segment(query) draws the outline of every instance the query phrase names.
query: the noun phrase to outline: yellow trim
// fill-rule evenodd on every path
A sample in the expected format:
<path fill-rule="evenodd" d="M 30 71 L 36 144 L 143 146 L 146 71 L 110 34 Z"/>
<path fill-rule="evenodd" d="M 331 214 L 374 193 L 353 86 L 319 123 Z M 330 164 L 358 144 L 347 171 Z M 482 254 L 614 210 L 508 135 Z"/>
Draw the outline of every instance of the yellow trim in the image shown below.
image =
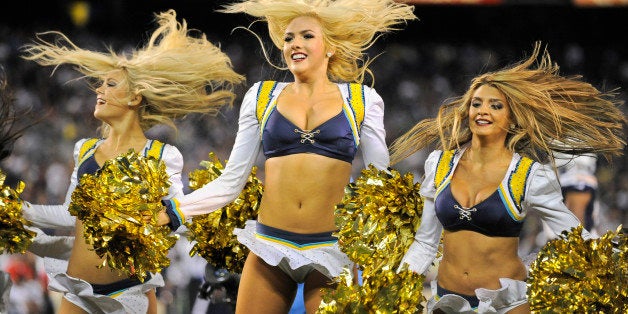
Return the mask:
<path fill-rule="evenodd" d="M 93 154 L 95 146 L 99 139 L 97 138 L 92 138 L 88 139 L 84 142 L 79 150 L 78 160 L 78 164 L 81 164 L 85 159 Z"/>
<path fill-rule="evenodd" d="M 173 208 L 175 212 L 179 217 L 180 218 L 180 222 L 183 223 L 185 221 L 185 217 L 184 213 L 180 210 L 180 205 L 179 201 L 175 198 L 170 199 L 170 200 L 174 206 L 173 207 Z"/>
<path fill-rule="evenodd" d="M 440 186 L 436 187 L 436 191 L 435 195 L 439 195 L 442 191 L 443 190 L 450 184 L 451 180 L 451 178 L 447 178 L 444 182 L 442 182 Z"/>
<path fill-rule="evenodd" d="M 118 297 L 119 296 L 127 290 L 128 289 L 124 289 L 110 294 L 108 294 L 109 297 L 114 298 Z"/>
<path fill-rule="evenodd" d="M 534 161 L 529 158 L 525 157 L 521 157 L 515 169 L 510 176 L 508 181 L 509 189 L 511 194 L 510 195 L 518 208 L 520 208 L 524 195 L 525 191 L 526 183 L 529 173 Z"/>
<path fill-rule="evenodd" d="M 158 160 L 161 160 L 165 146 L 165 144 L 157 140 L 152 140 L 152 142 L 147 150 L 144 155 L 146 157 L 152 157 Z"/>
<path fill-rule="evenodd" d="M 349 87 L 350 94 L 349 97 L 351 104 L 353 110 L 355 115 L 355 121 L 357 125 L 358 131 L 363 121 L 365 114 L 365 107 L 364 92 L 363 85 L 358 83 L 351 83 Z M 356 96 L 359 95 L 359 97 Z"/>
<path fill-rule="evenodd" d="M 363 85 L 356 83 L 350 83 L 348 87 L 348 91 L 349 95 L 348 99 L 349 103 L 343 102 L 343 112 L 351 127 L 355 145 L 358 146 L 360 141 L 359 133 L 364 117 L 365 108 L 364 99 Z"/>
<path fill-rule="evenodd" d="M 267 120 L 274 107 L 276 106 L 276 102 L 271 103 L 272 97 L 272 93 L 277 85 L 277 81 L 263 81 L 260 85 L 257 96 L 256 107 L 256 116 L 258 121 L 260 125 L 260 136 L 262 136 L 263 130 Z"/>
<path fill-rule="evenodd" d="M 323 247 L 333 246 L 337 241 L 333 241 L 317 243 L 302 245 L 295 244 L 291 242 L 273 237 L 262 234 L 257 233 L 254 235 L 258 238 L 275 243 L 297 250 L 307 250 L 316 248 Z"/>
<path fill-rule="evenodd" d="M 517 210 L 517 205 L 515 201 L 513 200 L 512 199 L 508 193 L 508 191 L 504 188 L 503 184 L 500 184 L 498 188 L 501 200 L 507 209 L 510 215 L 514 220 L 518 221 L 522 221 L 525 217 L 525 215 L 521 215 L 518 209 Z"/>
<path fill-rule="evenodd" d="M 452 169 L 452 162 L 455 154 L 455 150 L 450 150 L 448 151 L 444 151 L 442 152 L 437 165 L 434 180 L 434 184 L 437 190 L 442 186 L 445 186 L 445 179 L 447 179 Z"/>

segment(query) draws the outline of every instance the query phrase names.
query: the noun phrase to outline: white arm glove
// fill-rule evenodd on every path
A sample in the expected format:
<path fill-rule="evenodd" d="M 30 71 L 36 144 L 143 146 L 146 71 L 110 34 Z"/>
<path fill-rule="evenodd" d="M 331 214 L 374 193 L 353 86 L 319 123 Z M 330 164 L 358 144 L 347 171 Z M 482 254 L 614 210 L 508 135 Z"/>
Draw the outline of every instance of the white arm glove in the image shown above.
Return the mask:
<path fill-rule="evenodd" d="M 81 139 L 75 143 L 73 154 L 74 166 L 70 181 L 70 184 L 66 193 L 64 204 L 60 205 L 44 205 L 32 204 L 26 201 L 23 202 L 22 211 L 24 218 L 32 223 L 34 227 L 45 229 L 52 229 L 64 231 L 70 231 L 74 229 L 77 218 L 69 213 L 69 205 L 71 201 L 71 197 L 72 193 L 78 184 L 78 180 L 77 176 L 79 164 L 78 163 L 78 159 L 80 148 L 87 139 Z"/>
<path fill-rule="evenodd" d="M 436 168 L 440 155 L 440 151 L 435 151 L 430 154 L 425 163 L 425 177 L 421 185 L 420 192 L 423 198 L 423 211 L 420 225 L 417 231 L 413 242 L 404 256 L 400 264 L 398 272 L 404 264 L 408 264 L 409 269 L 420 274 L 424 274 L 432 264 L 437 254 L 443 228 L 435 213 L 434 199 L 436 190 L 434 184 L 434 179 Z"/>
<path fill-rule="evenodd" d="M 69 259 L 72 248 L 75 240 L 74 236 L 56 236 L 45 234 L 40 228 L 27 227 L 27 229 L 37 233 L 31 244 L 27 250 L 41 257 L 48 257 L 65 260 Z"/>
<path fill-rule="evenodd" d="M 260 83 L 258 82 L 248 90 L 244 97 L 240 111 L 239 128 L 232 151 L 223 172 L 219 177 L 200 188 L 188 194 L 174 199 L 174 203 L 177 208 L 177 212 L 182 215 L 181 219 L 185 220 L 190 216 L 206 214 L 221 208 L 234 200 L 238 197 L 247 181 L 248 177 L 260 151 L 261 141 L 256 113 L 256 97 Z"/>
<path fill-rule="evenodd" d="M 532 209 L 536 210 L 539 214 L 541 219 L 548 227 L 550 232 L 550 238 L 556 238 L 560 235 L 562 231 L 569 231 L 573 228 L 581 224 L 579 220 L 564 204 L 560 185 L 555 173 L 551 166 L 538 163 L 535 163 L 532 173 L 529 177 L 527 181 L 528 186 L 522 206 L 526 211 Z M 582 236 L 586 239 L 592 238 L 590 233 L 583 228 Z"/>

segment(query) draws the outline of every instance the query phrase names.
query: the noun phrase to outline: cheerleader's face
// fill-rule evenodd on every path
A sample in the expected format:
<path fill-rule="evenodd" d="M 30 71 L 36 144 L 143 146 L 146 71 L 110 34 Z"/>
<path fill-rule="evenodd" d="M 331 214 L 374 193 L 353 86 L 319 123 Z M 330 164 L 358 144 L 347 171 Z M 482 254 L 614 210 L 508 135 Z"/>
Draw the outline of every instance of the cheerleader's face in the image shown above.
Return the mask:
<path fill-rule="evenodd" d="M 475 91 L 471 100 L 469 111 L 469 124 L 471 131 L 474 136 L 485 136 L 496 137 L 505 140 L 511 120 L 510 116 L 511 114 L 509 105 L 503 93 L 496 88 L 489 85 L 482 85 Z"/>
<path fill-rule="evenodd" d="M 324 45 L 322 26 L 317 18 L 309 16 L 301 16 L 293 19 L 288 25 L 285 32 L 284 37 L 283 56 L 290 71 L 296 76 L 310 76 L 313 74 L 321 74 L 326 75 L 328 62 L 327 52 Z"/>
<path fill-rule="evenodd" d="M 124 72 L 117 70 L 118 71 L 113 71 L 104 76 L 100 84 L 96 89 L 97 99 L 94 114 L 95 117 L 100 120 L 111 124 L 110 122 L 117 117 L 123 116 L 134 110 L 129 104 L 130 95 L 129 88 Z"/>

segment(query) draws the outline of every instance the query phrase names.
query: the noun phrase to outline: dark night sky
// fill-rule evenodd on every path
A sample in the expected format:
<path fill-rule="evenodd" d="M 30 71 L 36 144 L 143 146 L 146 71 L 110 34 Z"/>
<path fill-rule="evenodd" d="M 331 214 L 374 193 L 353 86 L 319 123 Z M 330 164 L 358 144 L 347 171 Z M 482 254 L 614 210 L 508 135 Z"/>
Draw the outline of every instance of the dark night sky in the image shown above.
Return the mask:
<path fill-rule="evenodd" d="M 415 11 L 420 20 L 412 22 L 404 31 L 394 36 L 398 40 L 437 41 L 477 41 L 491 43 L 507 41 L 528 43 L 537 39 L 549 39 L 553 41 L 576 41 L 584 44 L 599 45 L 628 46 L 625 36 L 617 33 L 624 30 L 628 16 L 628 7 L 604 8 L 578 8 L 568 5 L 512 5 L 490 6 L 454 6 L 446 5 L 434 6 L 418 5 Z M 229 1 L 171 0 L 130 1 L 128 0 L 109 0 L 105 1 L 85 1 L 91 4 L 92 14 L 87 30 L 102 35 L 115 34 L 126 37 L 133 42 L 138 42 L 141 36 L 152 27 L 152 14 L 170 8 L 175 9 L 180 17 L 185 18 L 192 27 L 198 28 L 210 35 L 226 38 L 233 27 L 247 24 L 250 20 L 242 14 L 225 14 L 214 12 L 222 4 Z M 12 10 L 4 9 L 0 10 L 0 23 L 23 30 L 41 31 L 51 29 L 59 29 L 66 32 L 73 27 L 67 8 L 73 1 L 52 0 L 48 1 L 24 1 L 10 4 L 18 8 Z"/>

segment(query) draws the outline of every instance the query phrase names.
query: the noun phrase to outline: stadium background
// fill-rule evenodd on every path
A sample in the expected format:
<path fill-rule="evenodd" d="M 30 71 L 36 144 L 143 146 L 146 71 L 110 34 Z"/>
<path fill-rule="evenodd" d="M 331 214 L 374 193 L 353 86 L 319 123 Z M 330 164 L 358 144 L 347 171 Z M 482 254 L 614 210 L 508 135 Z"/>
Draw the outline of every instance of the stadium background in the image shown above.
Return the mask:
<path fill-rule="evenodd" d="M 63 31 L 81 47 L 102 50 L 108 45 L 119 51 L 138 46 L 154 27 L 152 14 L 172 8 L 193 28 L 199 29 L 231 57 L 236 71 L 247 76 L 246 84 L 237 88 L 238 96 L 234 108 L 225 108 L 218 117 L 191 116 L 178 122 L 179 135 L 166 128 L 153 128 L 149 134 L 178 146 L 185 159 L 184 180 L 212 150 L 221 159 L 227 159 L 235 136 L 239 103 L 247 88 L 259 79 L 291 80 L 289 73 L 277 70 L 265 63 L 257 40 L 251 34 L 233 27 L 250 24 L 253 20 L 243 15 L 225 15 L 214 11 L 227 1 L 174 0 L 130 1 L 25 1 L 3 4 L 0 13 L 0 62 L 20 108 L 30 108 L 32 117 L 44 120 L 28 129 L 16 145 L 13 155 L 0 165 L 13 181 L 21 180 L 26 183 L 23 199 L 40 204 L 62 204 L 73 165 L 71 154 L 74 143 L 78 138 L 96 136 L 98 124 L 92 116 L 95 97 L 82 82 L 66 82 L 78 75 L 68 67 L 62 67 L 51 77 L 52 69 L 19 59 L 19 47 L 32 39 L 36 32 L 55 30 Z M 418 120 L 433 115 L 443 100 L 464 92 L 471 78 L 477 74 L 516 61 L 529 54 L 536 39 L 546 44 L 553 58 L 561 67 L 562 75 L 580 74 L 595 86 L 605 90 L 618 88 L 619 98 L 628 100 L 628 44 L 625 27 L 628 16 L 628 1 L 563 0 L 511 1 L 503 0 L 419 1 L 414 12 L 419 18 L 400 30 L 384 36 L 368 52 L 373 61 L 374 85 L 385 101 L 387 137 L 389 143 Z M 628 160 L 625 155 L 609 161 L 600 159 L 597 167 L 600 184 L 598 213 L 600 233 L 615 228 L 620 224 L 628 225 Z M 169 313 L 187 313 L 199 283 L 199 267 L 191 267 L 197 262 L 185 260 L 186 247 L 181 247 L 169 273 L 169 287 L 160 295 Z M 522 255 L 537 248 L 538 223 L 531 218 L 522 238 Z M 411 171 L 419 178 L 426 152 L 419 152 L 396 167 L 403 172 Z M 275 63 L 280 64 L 278 51 L 266 40 L 265 45 Z M 251 28 L 267 40 L 266 29 L 259 22 Z"/>

